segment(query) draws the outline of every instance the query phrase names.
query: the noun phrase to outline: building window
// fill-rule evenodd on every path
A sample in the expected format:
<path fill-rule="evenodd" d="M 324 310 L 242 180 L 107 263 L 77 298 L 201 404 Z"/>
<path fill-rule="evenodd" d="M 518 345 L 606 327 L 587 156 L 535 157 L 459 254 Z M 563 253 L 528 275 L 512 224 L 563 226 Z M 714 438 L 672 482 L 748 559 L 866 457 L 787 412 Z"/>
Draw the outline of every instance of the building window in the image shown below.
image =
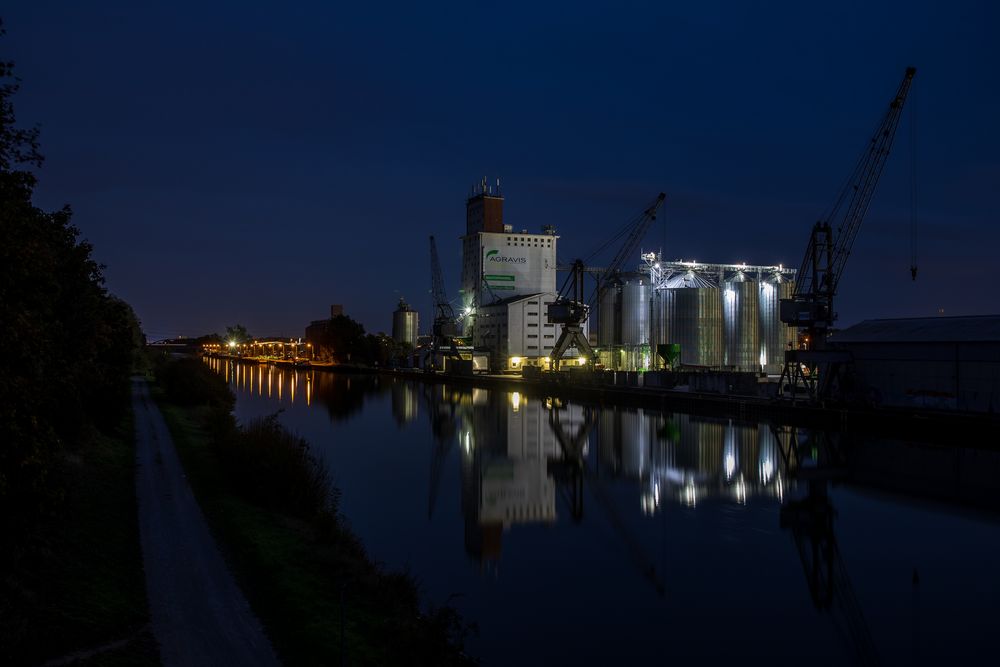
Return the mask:
<path fill-rule="evenodd" d="M 536 323 L 528 323 L 527 326 L 530 327 L 538 327 L 538 324 Z"/>
<path fill-rule="evenodd" d="M 536 334 L 529 334 L 528 333 L 527 338 L 538 338 L 538 335 Z"/>
<path fill-rule="evenodd" d="M 526 314 L 530 317 L 536 317 L 538 316 L 538 312 L 530 312 Z"/>
<path fill-rule="evenodd" d="M 536 349 L 537 351 L 537 345 L 529 345 L 528 344 L 527 349 Z"/>
<path fill-rule="evenodd" d="M 544 334 L 543 338 L 550 339 L 554 338 L 554 335 L 552 334 Z"/>
<path fill-rule="evenodd" d="M 528 305 L 538 305 L 538 302 L 536 301 L 532 301 L 528 302 Z"/>

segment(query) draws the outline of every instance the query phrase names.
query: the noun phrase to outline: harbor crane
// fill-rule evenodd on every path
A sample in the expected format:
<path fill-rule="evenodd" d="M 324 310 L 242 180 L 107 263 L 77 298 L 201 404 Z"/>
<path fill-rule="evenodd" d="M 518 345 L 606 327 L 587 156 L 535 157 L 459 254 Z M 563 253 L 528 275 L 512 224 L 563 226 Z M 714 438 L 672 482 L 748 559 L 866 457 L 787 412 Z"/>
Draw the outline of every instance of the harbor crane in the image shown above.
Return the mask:
<path fill-rule="evenodd" d="M 780 306 L 780 321 L 803 331 L 808 349 L 787 351 L 779 387 L 784 394 L 787 382 L 793 396 L 803 389 L 813 400 L 831 395 L 836 378 L 847 361 L 846 353 L 828 349 L 826 341 L 837 315 L 833 307 L 833 300 L 847 261 L 889 155 L 909 89 L 916 69 L 908 67 L 885 115 L 858 160 L 852 173 L 827 216 L 814 224 L 791 299 L 782 299 Z"/>
<path fill-rule="evenodd" d="M 584 260 L 578 259 L 572 263 L 557 300 L 550 305 L 548 311 L 549 322 L 563 325 L 562 331 L 551 353 L 552 369 L 557 371 L 563 355 L 569 347 L 575 347 L 592 365 L 594 353 L 583 332 L 582 326 L 589 316 L 589 311 L 599 299 L 601 293 L 610 286 L 617 277 L 628 258 L 634 255 L 663 203 L 666 195 L 661 192 L 654 201 L 645 208 L 642 213 L 628 223 L 591 256 L 599 253 L 621 239 L 625 239 L 611 263 L 603 270 L 599 272 L 588 268 Z M 597 283 L 589 300 L 585 298 L 585 275 L 588 271 L 595 276 Z"/>
<path fill-rule="evenodd" d="M 429 363 L 429 368 L 434 371 L 438 353 L 442 348 L 446 349 L 449 358 L 460 358 L 455 340 L 459 335 L 457 322 L 453 308 L 446 296 L 442 271 L 434 236 L 430 236 L 430 246 L 432 297 L 434 302 L 435 314 L 432 331 L 433 337 L 431 357 Z"/>

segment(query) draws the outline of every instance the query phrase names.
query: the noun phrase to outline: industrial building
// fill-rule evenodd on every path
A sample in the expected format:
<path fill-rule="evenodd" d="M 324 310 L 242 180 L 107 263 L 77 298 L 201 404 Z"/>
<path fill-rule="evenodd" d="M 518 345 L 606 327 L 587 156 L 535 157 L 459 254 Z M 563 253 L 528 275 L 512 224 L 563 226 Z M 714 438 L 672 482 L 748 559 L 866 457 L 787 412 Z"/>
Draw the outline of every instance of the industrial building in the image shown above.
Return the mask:
<path fill-rule="evenodd" d="M 645 370 L 677 365 L 753 372 L 780 373 L 784 360 L 784 351 L 796 343 L 796 330 L 782 323 L 779 316 L 780 299 L 790 297 L 794 288 L 795 270 L 780 266 L 756 266 L 744 264 L 711 264 L 688 261 L 663 261 L 657 254 L 643 255 L 644 264 L 637 273 L 624 274 L 600 295 L 597 312 L 599 357 L 605 368 L 617 370 Z"/>
<path fill-rule="evenodd" d="M 1000 315 L 978 316 L 867 320 L 832 335 L 829 340 L 830 347 L 851 353 L 848 376 L 850 390 L 874 405 L 910 408 L 914 407 L 996 414 L 1000 408 Z"/>
<path fill-rule="evenodd" d="M 517 370 L 525 366 L 549 366 L 551 353 L 563 325 L 548 323 L 547 307 L 556 300 L 557 236 L 553 227 L 547 226 L 539 233 L 530 233 L 526 230 L 517 231 L 503 221 L 503 198 L 498 185 L 488 185 L 484 179 L 473 191 L 466 203 L 466 233 L 462 238 L 463 248 L 461 321 L 464 335 L 470 337 L 474 348 L 490 353 L 490 368 L 501 370 Z"/>

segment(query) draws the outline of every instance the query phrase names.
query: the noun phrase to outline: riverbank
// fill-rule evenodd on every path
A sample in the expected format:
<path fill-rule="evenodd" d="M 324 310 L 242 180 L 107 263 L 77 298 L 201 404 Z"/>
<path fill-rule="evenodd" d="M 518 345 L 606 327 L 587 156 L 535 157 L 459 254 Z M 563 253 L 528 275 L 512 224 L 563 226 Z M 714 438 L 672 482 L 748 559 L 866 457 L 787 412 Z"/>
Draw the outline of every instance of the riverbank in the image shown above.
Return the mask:
<path fill-rule="evenodd" d="M 416 584 L 408 575 L 385 571 L 373 561 L 333 507 L 316 512 L 292 510 L 299 504 L 288 500 L 295 488 L 287 486 L 288 471 L 277 467 L 256 481 L 256 489 L 247 488 L 246 477 L 250 462 L 239 459 L 247 452 L 256 457 L 250 438 L 286 438 L 302 443 L 286 432 L 269 432 L 267 424 L 242 438 L 230 414 L 231 400 L 204 400 L 188 406 L 169 401 L 162 387 L 153 394 L 163 412 L 195 496 L 239 584 L 264 627 L 281 659 L 287 664 L 338 664 L 343 658 L 350 664 L 470 664 L 460 651 L 465 626 L 451 609 L 421 611 Z M 231 396 L 224 382 L 199 363 L 204 372 L 203 381 L 216 383 L 212 391 Z"/>
<path fill-rule="evenodd" d="M 691 390 L 669 386 L 637 386 L 608 383 L 602 375 L 588 376 L 544 374 L 531 378 L 501 374 L 458 375 L 409 369 L 374 368 L 354 365 L 313 364 L 308 366 L 298 365 L 295 369 L 347 374 L 375 374 L 429 383 L 521 393 L 533 397 L 549 397 L 608 405 L 617 405 L 751 421 L 762 420 L 792 426 L 853 432 L 930 441 L 955 438 L 974 437 L 981 433 L 1000 432 L 1000 414 L 967 413 L 938 410 L 856 406 L 836 404 L 816 404 L 801 400 L 796 401 L 743 393 L 723 393 Z M 264 363 L 254 359 L 244 359 L 222 355 L 222 359 L 251 364 Z"/>
<path fill-rule="evenodd" d="M 63 488 L 63 496 L 54 511 L 40 521 L 27 545 L 16 545 L 23 550 L 13 571 L 4 574 L 5 601 L 0 612 L 3 645 L 0 662 L 7 664 L 45 664 L 159 665 L 158 649 L 151 633 L 139 542 L 135 489 L 135 454 L 131 413 L 110 434 L 90 433 L 87 444 L 61 460 L 50 481 L 51 488 Z"/>

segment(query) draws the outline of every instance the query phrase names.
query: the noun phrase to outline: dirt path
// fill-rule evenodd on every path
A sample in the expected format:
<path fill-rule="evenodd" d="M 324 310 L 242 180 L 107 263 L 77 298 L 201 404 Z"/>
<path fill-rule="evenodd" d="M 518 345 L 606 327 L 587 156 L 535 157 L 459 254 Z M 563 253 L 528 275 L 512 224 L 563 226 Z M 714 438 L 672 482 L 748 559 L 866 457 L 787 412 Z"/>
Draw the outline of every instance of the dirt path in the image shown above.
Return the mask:
<path fill-rule="evenodd" d="M 160 646 L 161 662 L 166 665 L 277 665 L 278 661 L 269 642 L 230 573 L 214 541 L 185 477 L 172 440 L 161 413 L 151 398 L 145 380 L 133 379 L 132 398 L 136 427 L 137 457 L 137 492 L 141 541 L 153 632 Z"/>

